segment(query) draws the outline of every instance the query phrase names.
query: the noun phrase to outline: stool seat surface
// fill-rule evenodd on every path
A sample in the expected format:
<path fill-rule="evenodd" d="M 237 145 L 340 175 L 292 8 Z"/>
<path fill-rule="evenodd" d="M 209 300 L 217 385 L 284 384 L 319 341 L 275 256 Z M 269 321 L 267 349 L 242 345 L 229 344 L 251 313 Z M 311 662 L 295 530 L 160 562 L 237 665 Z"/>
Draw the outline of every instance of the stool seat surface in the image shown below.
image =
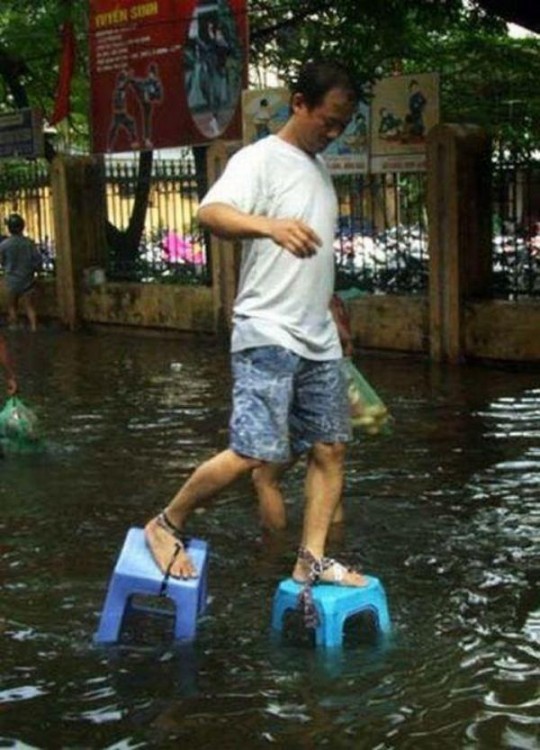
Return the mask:
<path fill-rule="evenodd" d="M 337 603 L 359 598 L 370 597 L 381 589 L 381 585 L 379 579 L 373 576 L 365 576 L 368 581 L 368 585 L 360 587 L 344 586 L 333 584 L 318 583 L 312 587 L 312 591 L 315 602 L 323 600 Z M 278 589 L 280 593 L 288 594 L 292 596 L 297 596 L 301 591 L 304 585 L 294 581 L 292 578 L 287 578 L 280 583 Z"/>
<path fill-rule="evenodd" d="M 139 578 L 137 579 L 162 580 L 164 575 L 156 563 L 146 543 L 144 532 L 143 528 L 131 527 L 127 535 L 115 568 L 115 574 Z M 186 549 L 196 568 L 199 575 L 201 574 L 206 552 L 207 544 L 203 540 L 193 539 L 186 544 Z M 189 579 L 180 579 L 171 577 L 168 582 L 169 586 L 177 582 L 185 586 L 197 587 L 199 578 Z"/>

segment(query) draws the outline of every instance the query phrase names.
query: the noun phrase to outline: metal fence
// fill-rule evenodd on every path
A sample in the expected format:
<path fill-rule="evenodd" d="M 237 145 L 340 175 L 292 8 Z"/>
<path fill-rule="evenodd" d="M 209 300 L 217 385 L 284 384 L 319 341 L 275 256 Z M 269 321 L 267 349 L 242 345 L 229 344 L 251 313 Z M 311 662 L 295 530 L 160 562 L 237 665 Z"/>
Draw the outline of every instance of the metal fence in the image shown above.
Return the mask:
<path fill-rule="evenodd" d="M 334 246 L 337 266 L 337 284 L 340 289 L 356 288 L 361 292 L 376 294 L 424 294 L 428 283 L 428 253 L 426 197 L 426 173 L 361 174 L 336 176 L 334 180 L 339 200 L 339 222 Z M 135 260 L 122 267 L 114 256 L 109 258 L 107 272 L 109 277 L 161 283 L 206 284 L 210 282 L 208 236 L 199 230 L 195 219 L 198 201 L 196 168 L 190 152 L 186 151 L 181 159 L 154 160 L 149 201 L 144 230 Z M 506 156 L 493 161 L 493 297 L 509 299 L 540 296 L 540 165 L 530 161 L 513 161 Z M 7 160 L 0 163 L 0 218 L 15 210 L 25 217 L 28 233 L 36 242 L 43 256 L 43 274 L 54 274 L 55 248 L 49 165 L 41 160 L 23 162 Z M 106 164 L 106 194 L 109 220 L 121 230 L 127 227 L 133 204 L 138 176 L 138 162 L 109 159 Z"/>
<path fill-rule="evenodd" d="M 110 253 L 108 261 L 107 273 L 109 277 L 142 282 L 205 284 L 210 282 L 208 236 L 198 228 L 196 220 L 198 201 L 197 176 L 194 161 L 189 151 L 180 158 L 164 160 L 156 158 L 153 163 L 150 192 L 144 227 L 136 258 L 127 262 Z M 138 176 L 138 163 L 108 160 L 106 164 L 106 189 L 108 218 L 118 229 L 126 229 L 134 202 Z"/>
<path fill-rule="evenodd" d="M 411 174 L 359 175 L 336 176 L 335 183 L 339 200 L 340 219 L 335 242 L 338 283 L 339 288 L 355 288 L 372 293 L 418 293 L 426 290 L 428 261 L 425 200 L 426 182 L 425 173 Z M 167 281 L 187 283 L 203 283 L 209 279 L 208 261 L 209 253 L 208 238 L 198 229 L 195 218 L 198 202 L 195 166 L 189 156 L 184 159 L 154 162 L 152 185 L 145 229 L 136 262 L 119 267 L 117 259 L 111 257 L 108 270 L 109 275 L 141 281 Z M 125 227 L 130 216 L 137 178 L 137 163 L 110 163 L 106 166 L 108 218 L 119 228 Z"/>
<path fill-rule="evenodd" d="M 426 206 L 426 173 L 386 173 L 382 174 L 350 175 L 336 176 L 335 182 L 339 203 L 339 224 L 335 242 L 335 249 L 337 261 L 337 285 L 339 289 L 355 288 L 361 291 L 378 294 L 401 293 L 414 294 L 423 293 L 427 290 L 428 272 L 427 217 Z"/>
<path fill-rule="evenodd" d="M 343 289 L 353 287 L 369 293 L 395 293 L 414 294 L 426 292 L 428 281 L 428 253 L 425 173 L 354 175 L 335 178 L 340 204 L 340 223 L 335 245 L 338 267 L 338 286 Z M 513 300 L 540 296 L 540 163 L 529 160 L 515 160 L 495 153 L 493 161 L 492 186 L 493 225 L 492 242 L 492 297 Z"/>
<path fill-rule="evenodd" d="M 26 161 L 6 160 L 0 162 L 0 235 L 4 236 L 4 228 L 3 219 L 13 212 L 19 213 L 25 218 L 26 227 L 25 231 L 36 243 L 42 255 L 43 260 L 42 273 L 46 275 L 54 272 L 54 258 L 55 250 L 49 166 L 45 160 Z"/>
<path fill-rule="evenodd" d="M 497 154 L 494 161 L 493 178 L 493 296 L 505 299 L 515 299 L 540 296 L 540 163 L 531 160 L 513 159 L 507 154 Z"/>

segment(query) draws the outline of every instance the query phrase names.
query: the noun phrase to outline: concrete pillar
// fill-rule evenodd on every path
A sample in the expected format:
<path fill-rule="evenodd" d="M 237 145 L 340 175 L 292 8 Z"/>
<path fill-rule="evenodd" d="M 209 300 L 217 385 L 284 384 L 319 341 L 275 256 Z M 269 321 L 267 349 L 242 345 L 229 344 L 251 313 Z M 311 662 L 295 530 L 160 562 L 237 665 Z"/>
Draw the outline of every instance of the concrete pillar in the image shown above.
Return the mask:
<path fill-rule="evenodd" d="M 463 359 L 465 351 L 464 304 L 467 299 L 481 298 L 489 292 L 491 281 L 491 191 L 490 187 L 491 165 L 491 150 L 489 138 L 480 127 L 468 125 L 440 124 L 430 130 L 427 141 L 427 172 L 430 272 L 429 296 L 430 304 L 430 352 L 432 360 L 458 363 Z"/>
<path fill-rule="evenodd" d="M 221 239 L 212 235 L 210 241 L 210 257 L 214 308 L 215 328 L 216 332 L 225 332 L 230 330 L 232 311 L 234 301 L 236 294 L 241 256 L 241 243 Z M 243 145 L 239 142 L 214 141 L 208 149 L 207 154 L 207 163 L 208 185 L 213 185 L 222 173 L 230 156 Z"/>
<path fill-rule="evenodd" d="M 56 156 L 51 164 L 51 179 L 56 245 L 56 284 L 59 319 L 72 330 L 80 325 L 81 296 L 83 287 L 83 270 L 90 266 L 104 266 L 106 258 L 105 227 L 106 208 L 105 199 L 103 165 L 102 160 L 96 157 Z"/>

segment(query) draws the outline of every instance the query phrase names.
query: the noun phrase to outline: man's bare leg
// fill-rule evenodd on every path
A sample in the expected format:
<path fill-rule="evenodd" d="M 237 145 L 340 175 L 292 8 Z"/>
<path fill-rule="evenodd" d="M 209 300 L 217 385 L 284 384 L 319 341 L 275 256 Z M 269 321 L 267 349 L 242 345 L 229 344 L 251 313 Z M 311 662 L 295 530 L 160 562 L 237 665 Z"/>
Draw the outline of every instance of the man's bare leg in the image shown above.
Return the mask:
<path fill-rule="evenodd" d="M 33 294 L 33 290 L 24 295 L 22 299 L 31 332 L 35 332 L 37 329 L 37 317 L 34 305 Z"/>
<path fill-rule="evenodd" d="M 330 444 L 316 443 L 309 456 L 305 488 L 306 502 L 301 546 L 310 552 L 314 558 L 318 560 L 324 557 L 326 540 L 330 526 L 341 497 L 343 485 L 343 472 L 345 449 L 343 444 Z M 320 575 L 320 580 L 339 583 L 348 586 L 363 586 L 367 584 L 366 578 L 357 572 L 341 569 L 339 581 L 336 570 L 331 567 Z M 293 573 L 293 578 L 298 581 L 307 581 L 309 570 L 309 562 L 298 557 Z"/>
<path fill-rule="evenodd" d="M 340 499 L 337 505 L 332 518 L 332 524 L 343 524 L 345 520 L 345 513 L 344 508 L 343 501 Z"/>
<path fill-rule="evenodd" d="M 7 299 L 8 307 L 8 322 L 9 326 L 16 326 L 18 317 L 17 312 L 17 307 L 18 299 L 17 295 L 12 293 L 8 293 L 8 301 Z"/>
<path fill-rule="evenodd" d="M 281 487 L 281 480 L 284 475 L 299 459 L 295 458 L 289 462 L 280 464 L 272 463 L 263 464 L 252 472 L 252 478 L 258 498 L 260 520 L 264 529 L 273 532 L 280 531 L 286 528 L 287 521 L 285 504 Z M 342 524 L 344 520 L 344 509 L 341 499 L 337 506 L 332 519 L 332 524 Z"/>
<path fill-rule="evenodd" d="M 269 531 L 280 531 L 284 529 L 287 522 L 285 505 L 280 485 L 283 474 L 296 462 L 293 460 L 287 463 L 280 464 L 274 463 L 266 463 L 255 469 L 252 473 L 252 478 L 257 494 L 260 520 L 263 528 Z"/>
<path fill-rule="evenodd" d="M 238 455 L 233 450 L 227 449 L 200 465 L 188 479 L 165 509 L 167 519 L 177 530 L 182 530 L 189 514 L 196 506 L 216 495 L 244 474 L 260 465 L 260 460 Z M 163 572 L 167 570 L 176 551 L 177 540 L 160 520 L 158 515 L 148 522 L 145 528 L 146 541 L 158 565 Z M 180 550 L 169 570 L 171 576 L 183 578 L 196 577 L 196 571 L 188 555 L 184 550 Z"/>

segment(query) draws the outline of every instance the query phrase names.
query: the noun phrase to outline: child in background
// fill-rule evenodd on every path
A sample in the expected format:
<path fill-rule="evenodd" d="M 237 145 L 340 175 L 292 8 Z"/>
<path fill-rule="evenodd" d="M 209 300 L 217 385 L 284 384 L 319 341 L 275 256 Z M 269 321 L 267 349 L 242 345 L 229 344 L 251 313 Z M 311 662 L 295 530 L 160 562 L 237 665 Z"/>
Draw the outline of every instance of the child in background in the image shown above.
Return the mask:
<path fill-rule="evenodd" d="M 17 322 L 17 309 L 19 300 L 23 303 L 31 331 L 37 331 L 37 318 L 33 300 L 35 288 L 35 274 L 41 267 L 41 256 L 33 240 L 23 235 L 25 224 L 24 219 L 18 213 L 13 213 L 4 221 L 11 235 L 0 243 L 0 261 L 5 271 L 5 280 L 8 296 L 8 321 L 11 326 L 15 326 Z"/>

